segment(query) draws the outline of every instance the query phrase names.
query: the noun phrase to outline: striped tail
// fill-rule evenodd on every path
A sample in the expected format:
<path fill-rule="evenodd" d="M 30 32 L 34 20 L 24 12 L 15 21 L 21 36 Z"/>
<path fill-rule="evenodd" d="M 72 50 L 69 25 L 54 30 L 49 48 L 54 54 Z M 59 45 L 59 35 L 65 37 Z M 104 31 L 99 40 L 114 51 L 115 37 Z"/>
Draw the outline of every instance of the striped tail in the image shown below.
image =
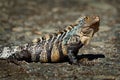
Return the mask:
<path fill-rule="evenodd" d="M 2 59 L 6 59 L 11 55 L 15 53 L 17 51 L 15 49 L 11 50 L 13 49 L 10 49 L 10 47 L 5 47 L 1 50 L 0 55 L 1 60 Z"/>
<path fill-rule="evenodd" d="M 8 59 L 11 55 L 21 52 L 21 51 L 26 49 L 27 47 L 26 43 L 25 45 L 21 46 L 15 46 L 9 47 L 5 47 L 0 50 L 0 59 Z"/>

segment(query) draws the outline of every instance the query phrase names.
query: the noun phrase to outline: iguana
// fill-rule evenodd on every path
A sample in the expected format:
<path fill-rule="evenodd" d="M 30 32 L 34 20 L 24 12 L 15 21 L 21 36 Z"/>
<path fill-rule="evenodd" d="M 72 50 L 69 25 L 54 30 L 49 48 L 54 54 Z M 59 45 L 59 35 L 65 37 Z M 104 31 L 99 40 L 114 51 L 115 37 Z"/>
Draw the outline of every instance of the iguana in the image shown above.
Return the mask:
<path fill-rule="evenodd" d="M 59 62 L 67 60 L 71 63 L 73 64 L 77 64 L 78 63 L 77 56 L 79 50 L 82 46 L 87 45 L 93 36 L 99 29 L 100 18 L 97 16 L 84 16 L 79 18 L 74 22 L 74 23 L 66 27 L 64 30 L 57 33 L 47 34 L 39 38 L 37 38 L 36 42 L 24 44 L 25 45 L 19 46 L 5 47 L 1 50 L 0 54 L 0 58 L 2 59 L 17 60 L 19 61 L 24 60 L 28 62 L 39 62 L 43 63 L 52 62 Z"/>

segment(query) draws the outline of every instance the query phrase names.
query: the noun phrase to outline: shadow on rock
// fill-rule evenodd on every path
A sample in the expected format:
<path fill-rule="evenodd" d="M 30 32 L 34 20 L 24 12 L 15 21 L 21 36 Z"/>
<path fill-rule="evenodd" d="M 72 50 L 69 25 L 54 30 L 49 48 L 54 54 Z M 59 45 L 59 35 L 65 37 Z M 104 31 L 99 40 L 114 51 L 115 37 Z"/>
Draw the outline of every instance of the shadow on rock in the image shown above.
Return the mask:
<path fill-rule="evenodd" d="M 83 55 L 79 55 L 78 54 L 77 59 L 80 60 L 84 58 L 87 58 L 88 60 L 92 60 L 100 58 L 104 58 L 106 57 L 102 54 L 81 54 Z"/>

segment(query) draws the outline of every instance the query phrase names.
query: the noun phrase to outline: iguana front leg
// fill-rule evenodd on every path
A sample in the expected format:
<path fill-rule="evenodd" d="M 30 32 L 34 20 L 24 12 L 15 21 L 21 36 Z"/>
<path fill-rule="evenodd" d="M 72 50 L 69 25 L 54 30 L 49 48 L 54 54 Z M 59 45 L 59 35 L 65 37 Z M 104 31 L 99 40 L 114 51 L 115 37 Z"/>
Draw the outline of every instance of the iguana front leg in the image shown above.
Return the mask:
<path fill-rule="evenodd" d="M 70 64 L 80 65 L 78 63 L 78 61 L 76 55 L 71 51 L 73 50 L 68 50 L 68 57 Z"/>

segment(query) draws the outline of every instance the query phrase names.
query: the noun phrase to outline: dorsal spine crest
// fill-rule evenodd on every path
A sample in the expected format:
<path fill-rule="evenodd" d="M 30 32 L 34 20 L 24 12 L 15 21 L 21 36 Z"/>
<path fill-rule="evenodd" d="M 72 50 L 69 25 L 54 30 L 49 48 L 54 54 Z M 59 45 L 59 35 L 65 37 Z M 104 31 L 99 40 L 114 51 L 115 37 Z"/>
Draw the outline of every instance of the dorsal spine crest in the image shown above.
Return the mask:
<path fill-rule="evenodd" d="M 55 43 L 61 41 L 62 41 L 63 44 L 67 44 L 67 43 L 71 36 L 72 38 L 73 34 L 74 36 L 75 34 L 80 27 L 83 26 L 85 17 L 82 17 L 78 19 L 78 21 L 77 19 L 75 23 L 68 26 L 62 31 L 57 33 L 52 34 L 52 38 L 51 35 L 46 35 L 40 38 L 42 39 L 38 40 L 38 41 L 45 42 L 43 41 L 49 42 L 50 45 L 53 41 Z"/>
<path fill-rule="evenodd" d="M 63 39 L 63 43 L 62 41 L 63 44 L 67 44 L 67 43 L 70 38 L 71 37 L 76 33 L 78 29 L 84 25 L 84 21 L 85 17 L 82 17 L 77 20 L 76 21 L 74 25 L 75 26 L 71 25 L 67 27 L 68 30 L 66 34 Z M 70 26 L 71 26 L 71 27 L 70 28 Z"/>

